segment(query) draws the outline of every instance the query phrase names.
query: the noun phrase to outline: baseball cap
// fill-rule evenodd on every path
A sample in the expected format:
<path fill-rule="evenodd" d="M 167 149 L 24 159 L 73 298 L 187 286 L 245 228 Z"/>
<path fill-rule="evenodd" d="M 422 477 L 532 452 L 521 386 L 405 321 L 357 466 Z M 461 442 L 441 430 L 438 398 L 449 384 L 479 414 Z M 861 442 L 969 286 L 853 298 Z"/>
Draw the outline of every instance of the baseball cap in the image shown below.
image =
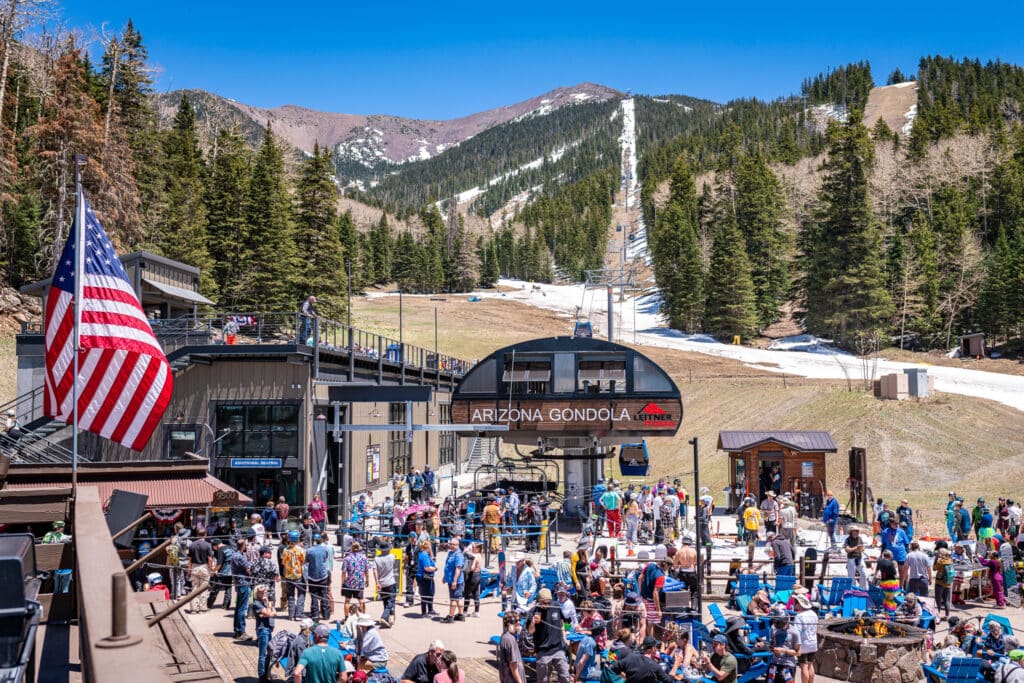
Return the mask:
<path fill-rule="evenodd" d="M 300 534 L 298 531 L 292 530 L 294 531 L 290 531 L 288 536 L 290 541 L 298 541 L 300 538 Z"/>
<path fill-rule="evenodd" d="M 1011 661 L 1019 661 L 1024 660 L 1024 650 L 1020 649 L 1014 649 L 1009 652 L 1008 656 Z"/>
<path fill-rule="evenodd" d="M 245 537 L 248 538 L 254 538 L 256 537 L 256 533 L 253 529 L 249 528 L 245 533 Z"/>
<path fill-rule="evenodd" d="M 719 634 L 713 637 L 713 642 L 721 644 L 728 645 L 730 640 L 725 635 Z"/>
<path fill-rule="evenodd" d="M 642 643 L 642 649 L 646 650 L 659 645 L 660 641 L 651 636 L 646 636 Z"/>
<path fill-rule="evenodd" d="M 326 640 L 330 637 L 330 632 L 329 627 L 325 624 L 321 623 L 314 626 L 313 633 L 314 637 L 319 639 Z"/>

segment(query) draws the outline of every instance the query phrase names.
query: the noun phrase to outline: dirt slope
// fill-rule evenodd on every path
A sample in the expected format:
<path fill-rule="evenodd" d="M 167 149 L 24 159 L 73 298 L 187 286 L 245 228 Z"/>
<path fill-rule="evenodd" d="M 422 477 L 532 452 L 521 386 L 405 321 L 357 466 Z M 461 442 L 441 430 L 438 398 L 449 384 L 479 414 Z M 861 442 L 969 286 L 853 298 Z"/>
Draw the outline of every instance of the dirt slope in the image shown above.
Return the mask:
<path fill-rule="evenodd" d="M 882 118 L 893 131 L 905 138 L 909 133 L 909 129 L 903 130 L 912 120 L 912 112 L 916 112 L 917 92 L 917 82 L 905 82 L 896 85 L 877 87 L 871 90 L 865 107 L 863 121 L 868 128 L 872 128 L 878 119 Z"/>

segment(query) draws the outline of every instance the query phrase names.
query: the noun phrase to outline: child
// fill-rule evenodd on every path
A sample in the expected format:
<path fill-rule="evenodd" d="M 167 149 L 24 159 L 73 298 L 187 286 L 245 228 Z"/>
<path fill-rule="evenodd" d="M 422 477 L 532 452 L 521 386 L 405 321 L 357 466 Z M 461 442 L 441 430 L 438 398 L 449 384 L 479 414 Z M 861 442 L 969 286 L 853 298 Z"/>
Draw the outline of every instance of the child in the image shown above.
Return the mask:
<path fill-rule="evenodd" d="M 992 551 L 988 553 L 988 557 L 979 557 L 979 563 L 988 569 L 989 578 L 992 588 L 997 607 L 1005 607 L 1006 599 L 1004 587 L 1001 562 L 998 551 Z"/>

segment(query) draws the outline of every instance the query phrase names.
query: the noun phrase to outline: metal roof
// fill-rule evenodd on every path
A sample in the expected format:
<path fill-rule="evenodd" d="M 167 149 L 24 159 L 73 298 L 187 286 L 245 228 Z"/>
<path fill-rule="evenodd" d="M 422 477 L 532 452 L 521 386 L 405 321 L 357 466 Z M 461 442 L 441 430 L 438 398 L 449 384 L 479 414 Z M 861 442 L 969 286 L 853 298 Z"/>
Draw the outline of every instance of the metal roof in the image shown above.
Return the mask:
<path fill-rule="evenodd" d="M 133 479 L 85 480 L 79 482 L 84 486 L 94 486 L 98 488 L 101 502 L 105 508 L 115 489 L 148 495 L 147 508 L 207 507 L 211 505 L 215 491 L 233 491 L 234 489 L 207 472 L 203 477 L 180 476 L 172 478 Z M 28 482 L 6 482 L 2 491 L 38 489 L 49 489 L 56 485 L 67 485 L 67 478 L 47 480 L 35 480 Z M 248 504 L 253 500 L 239 492 L 239 503 Z"/>
<path fill-rule="evenodd" d="M 168 284 L 149 278 L 142 278 L 142 281 L 164 294 L 174 298 L 201 304 L 213 305 L 215 303 L 197 292 Z"/>
<path fill-rule="evenodd" d="M 718 449 L 730 452 L 744 451 L 767 442 L 774 442 L 800 452 L 837 452 L 837 447 L 830 433 L 826 431 L 803 431 L 768 430 L 764 431 L 719 431 Z"/>

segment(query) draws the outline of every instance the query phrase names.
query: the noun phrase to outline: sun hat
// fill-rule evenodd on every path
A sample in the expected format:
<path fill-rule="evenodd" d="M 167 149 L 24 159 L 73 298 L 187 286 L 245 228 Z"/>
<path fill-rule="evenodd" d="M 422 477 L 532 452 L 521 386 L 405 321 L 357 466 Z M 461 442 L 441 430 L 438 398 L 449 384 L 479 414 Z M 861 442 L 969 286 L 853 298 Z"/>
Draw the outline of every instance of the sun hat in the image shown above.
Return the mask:
<path fill-rule="evenodd" d="M 773 498 L 777 496 L 776 495 L 774 491 L 768 491 L 766 495 Z"/>
<path fill-rule="evenodd" d="M 538 600 L 551 600 L 553 596 L 551 590 L 547 588 L 542 588 L 538 593 Z"/>
<path fill-rule="evenodd" d="M 307 618 L 302 619 L 300 623 L 300 628 L 308 630 L 314 628 L 314 622 L 311 618 Z"/>
<path fill-rule="evenodd" d="M 794 597 L 794 601 L 804 609 L 810 609 L 811 605 L 810 601 L 805 595 L 801 594 L 795 594 Z"/>
<path fill-rule="evenodd" d="M 367 616 L 362 616 L 357 620 L 356 625 L 358 627 L 372 627 L 376 625 L 375 620 Z"/>

